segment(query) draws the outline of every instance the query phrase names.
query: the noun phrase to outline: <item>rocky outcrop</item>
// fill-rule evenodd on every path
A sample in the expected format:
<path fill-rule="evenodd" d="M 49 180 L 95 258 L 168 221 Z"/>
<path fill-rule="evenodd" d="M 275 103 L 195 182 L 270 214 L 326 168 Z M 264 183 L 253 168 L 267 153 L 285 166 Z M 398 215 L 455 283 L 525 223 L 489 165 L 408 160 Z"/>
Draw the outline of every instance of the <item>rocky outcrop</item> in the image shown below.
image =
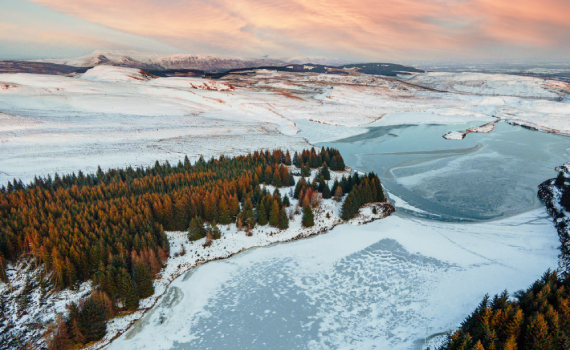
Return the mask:
<path fill-rule="evenodd" d="M 570 214 L 562 203 L 563 194 L 567 191 L 570 191 L 570 162 L 556 168 L 559 173 L 557 178 L 548 180 L 539 185 L 538 196 L 545 205 L 548 213 L 553 217 L 554 223 L 558 233 L 561 245 L 561 253 L 559 259 L 559 272 L 563 274 L 570 274 Z"/>

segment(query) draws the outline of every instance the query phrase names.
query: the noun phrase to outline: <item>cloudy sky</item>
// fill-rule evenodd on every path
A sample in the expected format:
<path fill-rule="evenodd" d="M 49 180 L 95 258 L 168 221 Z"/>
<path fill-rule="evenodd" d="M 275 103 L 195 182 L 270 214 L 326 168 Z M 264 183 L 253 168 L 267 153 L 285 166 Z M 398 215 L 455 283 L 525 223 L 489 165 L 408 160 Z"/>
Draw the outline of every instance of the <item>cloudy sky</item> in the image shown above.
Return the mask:
<path fill-rule="evenodd" d="M 536 60 L 567 62 L 570 58 L 570 0 L 294 0 L 0 0 L 0 59 L 51 58 L 80 56 L 99 49 L 131 49 L 150 52 L 212 54 L 241 57 L 257 57 L 265 55 L 274 58 L 301 56 L 339 58 L 362 61 L 441 62 Z"/>

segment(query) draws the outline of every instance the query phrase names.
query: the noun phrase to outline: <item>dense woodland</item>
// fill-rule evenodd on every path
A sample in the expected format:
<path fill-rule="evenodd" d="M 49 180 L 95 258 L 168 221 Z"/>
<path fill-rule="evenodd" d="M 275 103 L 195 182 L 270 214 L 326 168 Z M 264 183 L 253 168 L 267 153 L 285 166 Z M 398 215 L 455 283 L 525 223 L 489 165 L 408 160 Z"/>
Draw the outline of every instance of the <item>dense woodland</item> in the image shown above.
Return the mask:
<path fill-rule="evenodd" d="M 462 324 L 459 330 L 452 334 L 446 343 L 440 350 L 537 350 L 570 350 L 570 278 L 560 278 L 556 273 L 547 272 L 541 279 L 537 281 L 527 290 L 516 293 L 514 299 L 510 299 L 507 292 L 496 296 L 491 300 L 487 295 L 473 313 Z"/>
<path fill-rule="evenodd" d="M 560 207 L 570 213 L 570 186 L 564 172 L 560 172 L 556 179 L 547 180 L 539 186 L 538 196 L 545 204 L 548 212 L 554 219 L 554 223 L 557 228 L 561 243 L 560 268 L 561 274 L 548 272 L 539 280 L 526 290 L 515 293 L 514 298 L 510 298 L 506 291 L 490 300 L 487 295 L 474 312 L 462 324 L 460 328 L 450 336 L 447 342 L 440 350 L 484 350 L 570 350 L 570 280 L 568 223 Z M 563 194 L 559 198 L 554 195 L 556 188 Z"/>
<path fill-rule="evenodd" d="M 188 231 L 189 240 L 221 238 L 218 224 L 236 223 L 239 228 L 249 231 L 257 225 L 269 225 L 284 229 L 290 224 L 286 209 L 290 204 L 290 197 L 266 191 L 260 184 L 270 184 L 276 187 L 295 185 L 295 180 L 287 165 L 295 164 L 305 177 L 311 169 L 320 168 L 315 180 L 310 183 L 303 178 L 296 184 L 294 193 L 302 208 L 304 226 L 314 225 L 312 209 L 317 206 L 320 198 L 342 197 L 343 193 L 349 193 L 350 205 L 343 206 L 343 218 L 348 219 L 355 215 L 359 206 L 367 202 L 385 200 L 378 178 L 373 173 L 363 177 L 356 174 L 335 182 L 332 191 L 325 181 L 330 179 L 330 170 L 345 170 L 344 162 L 338 150 L 326 148 L 318 152 L 313 149 L 290 155 L 288 151 L 263 151 L 235 158 L 201 159 L 192 165 L 187 157 L 176 165 L 154 163 L 154 167 L 101 170 L 88 175 L 82 173 L 36 179 L 27 186 L 17 179 L 0 189 L 0 278 L 5 279 L 6 263 L 27 255 L 45 267 L 57 289 L 77 286 L 82 281 L 93 280 L 98 288 L 91 298 L 70 307 L 69 320 L 59 320 L 59 325 L 48 332 L 50 348 L 61 349 L 99 339 L 105 334 L 105 321 L 119 310 L 133 310 L 138 308 L 139 300 L 154 294 L 153 279 L 169 257 L 169 244 L 164 230 Z"/>

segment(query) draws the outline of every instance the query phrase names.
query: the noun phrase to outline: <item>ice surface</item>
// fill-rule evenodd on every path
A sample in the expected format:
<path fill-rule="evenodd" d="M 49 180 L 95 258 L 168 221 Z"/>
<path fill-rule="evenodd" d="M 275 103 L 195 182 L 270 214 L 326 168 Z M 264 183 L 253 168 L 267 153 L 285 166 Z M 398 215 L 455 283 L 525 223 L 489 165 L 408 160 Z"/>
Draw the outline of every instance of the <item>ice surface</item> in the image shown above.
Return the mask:
<path fill-rule="evenodd" d="M 472 221 L 485 220 L 512 215 L 542 206 L 536 195 L 538 185 L 546 179 L 556 176 L 554 168 L 570 158 L 570 143 L 567 137 L 533 131 L 499 122 L 491 133 L 472 133 L 461 141 L 448 141 L 441 136 L 452 126 L 431 124 L 384 126 L 366 126 L 368 132 L 331 142 L 323 142 L 316 145 L 338 148 L 343 155 L 346 164 L 356 169 L 376 172 L 388 190 L 413 207 L 420 209 L 425 213 L 412 212 L 419 216 L 440 215 L 433 218 L 455 221 Z M 480 126 L 479 121 L 466 124 L 453 125 L 457 130 L 468 130 Z M 318 134 L 323 125 L 312 122 L 309 131 Z M 341 135 L 344 127 L 336 126 Z"/>
<path fill-rule="evenodd" d="M 136 326 L 112 343 L 108 349 L 244 349 L 409 349 L 420 345 L 426 337 L 455 327 L 479 302 L 485 293 L 498 293 L 506 288 L 512 292 L 526 287 L 547 269 L 557 265 L 557 235 L 546 213 L 541 209 L 508 219 L 481 224 L 453 224 L 404 218 L 396 216 L 362 226 L 339 225 L 328 234 L 309 239 L 250 251 L 230 259 L 206 264 L 172 282 L 167 293 L 143 319 L 140 327 Z"/>

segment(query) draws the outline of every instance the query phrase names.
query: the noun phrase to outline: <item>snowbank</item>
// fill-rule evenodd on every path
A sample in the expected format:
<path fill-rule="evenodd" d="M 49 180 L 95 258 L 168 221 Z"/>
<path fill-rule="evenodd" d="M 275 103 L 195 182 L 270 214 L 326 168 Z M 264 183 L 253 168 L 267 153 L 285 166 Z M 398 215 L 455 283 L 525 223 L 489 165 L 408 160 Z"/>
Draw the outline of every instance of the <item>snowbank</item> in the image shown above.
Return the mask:
<path fill-rule="evenodd" d="M 139 69 L 111 66 L 100 65 L 88 70 L 79 78 L 81 79 L 93 81 L 114 82 L 143 81 L 148 81 L 156 77 Z"/>

